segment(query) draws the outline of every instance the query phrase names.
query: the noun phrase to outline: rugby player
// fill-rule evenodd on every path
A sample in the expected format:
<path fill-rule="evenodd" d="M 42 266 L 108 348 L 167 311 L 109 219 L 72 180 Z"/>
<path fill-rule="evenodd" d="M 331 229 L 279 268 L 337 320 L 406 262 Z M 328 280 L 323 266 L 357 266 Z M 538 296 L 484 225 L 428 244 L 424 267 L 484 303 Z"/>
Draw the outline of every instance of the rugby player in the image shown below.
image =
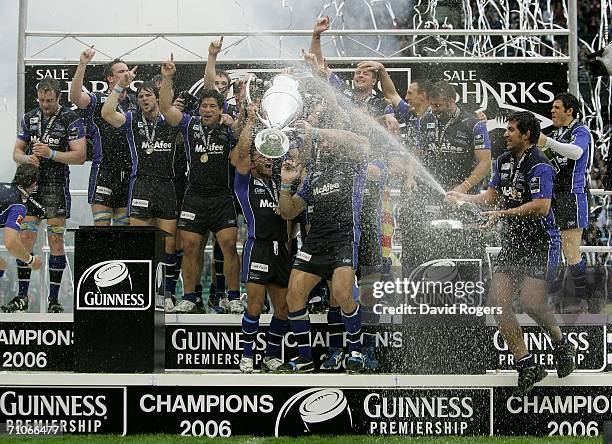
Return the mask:
<path fill-rule="evenodd" d="M 253 130 L 256 120 L 257 104 L 250 104 L 248 108 L 248 117 L 236 147 L 237 157 L 234 190 L 246 219 L 248 236 L 243 249 L 242 274 L 242 282 L 246 283 L 248 307 L 242 318 L 243 346 L 243 354 L 240 363 L 240 371 L 247 373 L 253 372 L 253 344 L 259 328 L 259 320 L 267 291 L 274 307 L 274 314 L 271 320 L 267 336 L 266 355 L 262 363 L 262 371 L 275 371 L 282 363 L 279 357 L 279 353 L 283 338 L 288 329 L 286 296 L 291 266 L 291 261 L 287 247 L 287 222 L 280 215 L 278 204 L 279 196 L 278 184 L 272 178 L 272 160 L 252 149 Z"/>
<path fill-rule="evenodd" d="M 128 211 L 131 226 L 154 226 L 169 234 L 165 239 L 165 292 L 169 298 L 174 284 L 174 272 L 176 264 L 175 237 L 177 222 L 177 207 L 174 180 L 174 161 L 177 130 L 171 126 L 160 112 L 158 100 L 159 93 L 154 83 L 148 82 L 141 83 L 137 90 L 139 109 L 135 111 L 118 111 L 118 101 L 124 90 L 130 86 L 135 78 L 136 66 L 122 75 L 104 104 L 101 111 L 102 118 L 112 126 L 119 129 L 125 134 L 130 148 L 132 165 L 129 190 Z"/>
<path fill-rule="evenodd" d="M 552 106 L 552 119 L 555 130 L 547 136 L 542 133 L 537 144 L 544 149 L 557 173 L 555 179 L 555 198 L 553 202 L 553 210 L 561 232 L 562 247 L 575 288 L 575 303 L 565 308 L 565 312 L 583 312 L 588 310 L 586 276 L 586 263 L 580 252 L 583 230 L 588 226 L 589 206 L 588 186 L 589 188 L 588 175 L 590 170 L 592 138 L 589 129 L 578 120 L 579 102 L 575 95 L 565 92 L 555 96 Z"/>
<path fill-rule="evenodd" d="M 41 268 L 42 262 L 41 257 L 30 254 L 21 241 L 19 233 L 22 224 L 26 216 L 26 202 L 37 186 L 39 170 L 38 166 L 27 163 L 18 166 L 12 182 L 0 184 L 0 227 L 3 228 L 4 243 L 9 253 L 23 263 L 32 270 L 37 270 Z M 7 304 L 0 309 L 4 312 L 26 312 L 29 306 L 29 301 L 26 294 L 25 296 L 19 295 L 14 298 Z M 5 259 L 0 259 L 0 279 L 4 274 L 6 263 Z"/>
<path fill-rule="evenodd" d="M 121 226 L 129 225 L 127 210 L 129 181 L 131 170 L 131 157 L 127 139 L 124 133 L 108 124 L 101 116 L 101 108 L 122 75 L 128 71 L 127 65 L 119 58 L 108 63 L 104 69 L 104 79 L 108 84 L 108 90 L 104 92 L 88 92 L 83 90 L 83 82 L 87 64 L 93 59 L 95 52 L 93 48 L 87 48 L 80 54 L 80 60 L 70 87 L 70 101 L 85 111 L 84 124 L 93 142 L 93 156 L 89 179 L 88 200 L 93 214 L 94 226 L 106 226 L 110 225 Z M 125 89 L 119 97 L 118 107 L 120 111 L 137 111 L 137 99 Z"/>
<path fill-rule="evenodd" d="M 64 236 L 66 221 L 70 216 L 71 199 L 69 185 L 69 164 L 83 165 L 86 155 L 86 146 L 83 119 L 68 107 L 60 105 L 61 86 L 57 80 L 45 77 L 37 86 L 38 107 L 24 115 L 13 151 L 13 160 L 19 164 L 27 163 L 40 166 L 37 191 L 33 195 L 34 201 L 27 200 L 27 215 L 22 226 L 21 239 L 26 249 L 31 252 L 36 240 L 41 219 L 47 219 L 47 235 L 50 251 L 49 262 L 49 290 L 47 311 L 51 313 L 63 313 L 63 308 L 58 299 L 63 273 L 66 266 L 66 257 L 64 247 Z M 17 258 L 20 297 L 27 299 L 31 270 L 25 262 Z M 32 204 L 37 200 L 45 210 Z"/>
<path fill-rule="evenodd" d="M 307 237 L 296 257 L 290 277 L 287 298 L 289 323 L 298 343 L 299 355 L 279 367 L 280 372 L 312 372 L 314 368 L 311 352 L 309 315 L 305 307 L 309 293 L 322 278 L 327 279 L 331 292 L 331 306 L 339 306 L 349 344 L 345 367 L 350 372 L 360 372 L 364 366 L 361 339 L 361 315 L 359 303 L 353 297 L 358 246 L 360 233 L 359 219 L 361 208 L 361 201 L 367 168 L 367 155 L 370 149 L 367 139 L 345 130 L 312 128 L 306 121 L 299 121 L 294 124 L 305 132 L 303 153 L 309 157 L 306 179 L 297 194 L 291 195 L 291 184 L 299 175 L 299 170 L 290 169 L 285 162 L 281 173 L 282 179 L 279 203 L 281 215 L 288 221 L 307 209 L 311 227 Z"/>
<path fill-rule="evenodd" d="M 546 302 L 550 283 L 554 279 L 559 261 L 560 247 L 559 232 L 551 206 L 553 195 L 555 171 L 545 155 L 536 145 L 540 132 L 539 122 L 532 113 L 524 110 L 509 115 L 505 136 L 508 151 L 498 157 L 489 187 L 485 192 L 473 196 L 452 190 L 448 194 L 449 199 L 472 202 L 481 205 L 493 205 L 500 199 L 502 210 L 484 212 L 492 224 L 502 220 L 502 249 L 496 261 L 488 298 L 488 305 L 502 309 L 495 315 L 500 331 L 514 357 L 518 374 L 518 384 L 514 394 L 521 397 L 548 374 L 527 350 L 522 330 L 513 311 L 513 297 L 519 293 L 524 310 L 550 335 L 554 346 L 557 374 L 561 378 L 570 374 L 575 368 L 574 358 L 576 350 L 557 325 L 552 311 Z"/>
<path fill-rule="evenodd" d="M 209 231 L 214 232 L 224 254 L 224 273 L 228 281 L 229 309 L 235 313 L 242 313 L 244 309 L 240 300 L 239 285 L 239 260 L 236 249 L 237 237 L 237 226 L 236 215 L 230 182 L 229 167 L 230 157 L 235 158 L 233 147 L 236 143 L 231 127 L 221 121 L 223 98 L 221 94 L 213 89 L 202 92 L 198 115 L 194 116 L 182 112 L 172 104 L 172 78 L 176 72 L 175 64 L 170 60 L 162 64 L 161 110 L 170 125 L 182 131 L 189 172 L 188 183 L 179 219 L 184 252 L 182 273 L 185 293 L 182 300 L 175 308 L 176 313 L 197 313 L 203 311 L 202 299 L 195 291 L 195 286 L 199 281 L 202 265 L 200 250 L 201 245 L 206 243 Z"/>

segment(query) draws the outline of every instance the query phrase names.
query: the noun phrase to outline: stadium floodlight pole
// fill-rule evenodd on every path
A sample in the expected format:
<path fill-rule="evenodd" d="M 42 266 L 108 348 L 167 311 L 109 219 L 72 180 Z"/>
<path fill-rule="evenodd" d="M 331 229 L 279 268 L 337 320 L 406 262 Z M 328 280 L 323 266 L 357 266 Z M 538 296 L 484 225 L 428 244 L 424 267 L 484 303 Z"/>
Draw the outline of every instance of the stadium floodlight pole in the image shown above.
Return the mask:
<path fill-rule="evenodd" d="M 18 32 L 17 53 L 17 111 L 16 115 L 17 121 L 17 127 L 19 127 L 21 118 L 25 111 L 25 67 L 26 45 L 26 32 L 27 22 L 28 0 L 19 0 Z"/>
<path fill-rule="evenodd" d="M 577 34 L 578 30 L 577 19 L 577 0 L 568 0 L 568 28 L 570 32 L 568 38 L 568 54 L 570 58 L 568 76 L 569 88 L 569 92 L 579 98 L 578 73 L 578 39 Z"/>

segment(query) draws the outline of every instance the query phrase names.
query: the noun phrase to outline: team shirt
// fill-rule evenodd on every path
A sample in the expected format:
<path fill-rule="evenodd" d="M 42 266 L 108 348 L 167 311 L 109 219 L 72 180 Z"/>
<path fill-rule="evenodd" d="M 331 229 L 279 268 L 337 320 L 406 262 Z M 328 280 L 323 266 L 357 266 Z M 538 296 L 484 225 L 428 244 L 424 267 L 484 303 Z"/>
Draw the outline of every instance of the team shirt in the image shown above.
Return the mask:
<path fill-rule="evenodd" d="M 22 194 L 16 185 L 7 183 L 0 183 L 0 228 L 10 228 L 20 232 L 21 223 L 22 223 L 26 215 L 26 205 L 23 203 Z"/>
<path fill-rule="evenodd" d="M 416 151 L 420 145 L 421 129 L 421 119 L 425 116 L 431 120 L 432 109 L 430 107 L 419 117 L 406 101 L 402 99 L 399 103 L 397 108 L 395 111 L 395 116 L 400 125 L 400 135 L 405 144 L 412 152 L 416 152 Z"/>
<path fill-rule="evenodd" d="M 100 167 L 111 170 L 130 170 L 132 162 L 130 150 L 127 139 L 122 131 L 115 128 L 103 119 L 101 115 L 101 109 L 108 97 L 108 94 L 99 92 L 89 93 L 90 102 L 85 111 L 85 125 L 88 133 L 91 137 L 93 144 L 93 152 L 92 167 Z M 128 95 L 117 105 L 117 111 L 124 113 L 128 111 L 134 112 L 138 110 L 138 106 L 136 98 L 132 95 Z"/>
<path fill-rule="evenodd" d="M 236 170 L 235 176 L 234 189 L 247 223 L 247 234 L 249 239 L 284 242 L 288 239 L 287 228 L 287 222 L 281 218 L 278 207 L 279 191 L 277 183 L 270 178 L 264 177 L 255 177 L 250 172 L 246 174 L 241 174 Z"/>
<path fill-rule="evenodd" d="M 25 114 L 21 122 L 20 130 L 17 137 L 28 144 L 25 151 L 27 155 L 32 154 L 33 143 L 39 142 L 46 143 L 53 150 L 61 152 L 69 152 L 69 142 L 83 138 L 85 133 L 82 119 L 72 110 L 66 106 L 60 106 L 55 114 L 49 118 L 44 117 L 39 107 Z M 47 158 L 40 158 L 39 186 L 47 184 L 67 184 L 69 179 L 69 168 L 67 164 L 60 163 Z"/>
<path fill-rule="evenodd" d="M 169 125 L 161 113 L 159 113 L 155 122 L 147 120 L 142 111 L 138 110 L 134 112 L 130 111 L 125 113 L 126 121 L 121 129 L 126 133 L 128 142 L 130 148 L 132 165 L 131 170 L 131 177 L 147 177 L 172 180 L 174 176 L 175 143 L 178 130 Z"/>
<path fill-rule="evenodd" d="M 480 122 L 472 113 L 462 112 L 458 107 L 456 111 L 446 123 L 441 122 L 433 113 L 424 114 L 420 120 L 421 144 L 420 151 L 421 161 L 424 167 L 433 174 L 445 190 L 449 190 L 460 184 L 471 174 L 475 164 L 474 152 L 478 150 L 491 150 L 491 145 L 485 122 Z"/>
<path fill-rule="evenodd" d="M 203 125 L 200 116 L 193 116 L 183 113 L 183 117 L 178 127 L 180 128 L 183 134 L 185 151 L 189 170 L 188 177 L 188 188 L 205 196 L 213 196 L 221 194 L 232 194 L 229 155 L 237 141 L 230 126 L 219 124 L 209 127 Z"/>
<path fill-rule="evenodd" d="M 307 207 L 308 220 L 311 226 L 306 243 L 351 242 L 358 243 L 360 235 L 360 216 L 363 190 L 367 168 L 367 160 L 359 161 L 337 157 L 321 151 L 318 144 L 314 144 L 308 166 L 307 175 L 302 186 L 297 193 L 305 202 Z"/>
<path fill-rule="evenodd" d="M 584 193 L 588 185 L 587 175 L 590 169 L 591 155 L 591 135 L 587 127 L 575 120 L 569 126 L 556 129 L 548 136 L 555 140 L 564 143 L 570 143 L 579 146 L 582 150 L 582 154 L 578 160 L 570 159 L 552 150 L 547 150 L 546 154 L 550 156 L 550 160 L 557 173 L 555 180 L 555 191 L 558 192 Z"/>
<path fill-rule="evenodd" d="M 509 209 L 518 207 L 535 199 L 543 198 L 550 199 L 554 197 L 553 187 L 555 176 L 554 169 L 543 152 L 533 145 L 526 151 L 521 159 L 517 160 L 513 153 L 507 152 L 498 157 L 489 186 L 494 188 L 500 194 L 503 209 Z M 558 240 L 560 235 L 551 207 L 546 215 L 542 217 L 509 217 L 503 218 L 505 231 L 502 237 L 502 245 L 521 250 L 522 254 L 528 255 L 532 252 L 547 250 L 553 240 Z"/>

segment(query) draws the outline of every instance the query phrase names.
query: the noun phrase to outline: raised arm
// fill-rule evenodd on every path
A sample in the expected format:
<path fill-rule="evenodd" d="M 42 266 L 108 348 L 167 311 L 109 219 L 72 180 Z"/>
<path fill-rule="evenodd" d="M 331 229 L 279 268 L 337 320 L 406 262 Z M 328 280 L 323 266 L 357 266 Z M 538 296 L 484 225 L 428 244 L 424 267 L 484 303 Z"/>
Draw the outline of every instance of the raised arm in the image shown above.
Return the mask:
<path fill-rule="evenodd" d="M 209 51 L 207 63 L 205 68 L 204 77 L 204 89 L 215 89 L 216 65 L 216 59 L 218 55 L 222 48 L 223 40 L 223 36 L 221 36 L 219 40 L 216 40 L 210 43 L 208 51 Z"/>
<path fill-rule="evenodd" d="M 256 119 L 257 104 L 251 103 L 248 107 L 248 116 L 243 128 L 236 146 L 234 149 L 237 152 L 235 166 L 237 171 L 241 174 L 247 174 L 250 170 L 251 161 L 250 154 L 250 149 L 253 139 L 253 129 Z"/>
<path fill-rule="evenodd" d="M 135 78 L 138 66 L 136 66 L 126 73 L 124 73 L 118 83 L 109 95 L 102 108 L 101 112 L 102 118 L 115 128 L 120 128 L 125 124 L 126 120 L 125 115 L 122 113 L 117 111 L 117 107 L 120 95 L 124 89 L 128 87 Z"/>
<path fill-rule="evenodd" d="M 295 123 L 295 128 L 304 134 L 304 148 L 309 153 L 313 143 L 318 143 L 321 150 L 341 155 L 357 160 L 361 160 L 369 154 L 370 150 L 370 146 L 366 137 L 360 136 L 350 131 L 338 129 L 324 129 L 314 128 L 306 121 L 300 120 Z"/>
<path fill-rule="evenodd" d="M 180 109 L 173 105 L 172 78 L 176 72 L 176 68 L 171 56 L 170 60 L 162 63 L 161 68 L 162 81 L 159 93 L 160 102 L 160 111 L 169 124 L 174 127 L 178 125 L 182 121 L 183 114 Z"/>
<path fill-rule="evenodd" d="M 321 45 L 321 34 L 325 31 L 329 29 L 329 25 L 330 21 L 328 16 L 317 19 L 313 31 L 309 52 L 313 53 L 317 58 L 319 62 L 323 63 L 323 57 Z"/>
<path fill-rule="evenodd" d="M 368 70 L 373 71 L 378 73 L 383 93 L 386 99 L 390 100 L 394 108 L 397 109 L 398 105 L 402 101 L 402 97 L 398 93 L 392 80 L 383 64 L 378 62 L 364 61 L 357 64 L 357 69 Z"/>
<path fill-rule="evenodd" d="M 80 56 L 80 60 L 78 65 L 70 87 L 70 101 L 75 104 L 78 108 L 83 109 L 87 108 L 89 106 L 91 99 L 89 95 L 82 90 L 83 86 L 84 76 L 87 64 L 91 61 L 95 54 L 93 46 L 85 49 Z"/>

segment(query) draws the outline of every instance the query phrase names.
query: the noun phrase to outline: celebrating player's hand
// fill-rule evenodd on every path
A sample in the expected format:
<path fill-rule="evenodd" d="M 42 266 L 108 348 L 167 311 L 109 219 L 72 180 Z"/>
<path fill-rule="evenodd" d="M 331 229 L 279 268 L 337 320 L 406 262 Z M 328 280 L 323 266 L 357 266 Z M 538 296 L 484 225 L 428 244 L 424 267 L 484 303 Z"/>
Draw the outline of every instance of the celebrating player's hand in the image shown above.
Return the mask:
<path fill-rule="evenodd" d="M 129 87 L 132 82 L 136 77 L 136 72 L 138 68 L 138 66 L 134 66 L 130 71 L 128 71 L 122 75 L 120 80 L 119 81 L 120 87 L 121 85 L 124 89 L 125 88 Z"/>
<path fill-rule="evenodd" d="M 219 39 L 214 41 L 210 43 L 208 51 L 209 51 L 209 55 L 214 57 L 218 56 L 218 55 L 222 48 L 223 41 L 223 37 L 222 35 Z"/>
<path fill-rule="evenodd" d="M 176 72 L 176 67 L 173 61 L 173 57 L 172 54 L 170 60 L 163 62 L 161 66 L 161 73 L 162 77 L 166 78 L 170 78 L 174 76 Z"/>
<path fill-rule="evenodd" d="M 371 61 L 365 61 L 358 63 L 357 68 L 358 69 L 363 70 L 376 71 L 380 71 L 385 69 L 384 65 L 382 63 Z"/>
<path fill-rule="evenodd" d="M 25 155 L 22 163 L 26 163 L 31 164 L 38 166 L 40 165 L 40 161 L 38 157 L 36 155 L 32 154 L 30 155 Z"/>
<path fill-rule="evenodd" d="M 39 255 L 35 255 L 32 263 L 28 265 L 29 268 L 33 270 L 38 270 L 41 268 L 42 264 L 42 260 L 40 256 Z"/>
<path fill-rule="evenodd" d="M 254 103 L 249 103 L 247 107 L 247 116 L 248 120 L 253 121 L 255 120 L 256 114 L 259 108 L 259 103 L 253 102 Z"/>
<path fill-rule="evenodd" d="M 329 29 L 330 21 L 329 17 L 325 15 L 325 17 L 318 18 L 315 23 L 313 34 L 314 34 L 318 36 L 322 33 Z"/>
<path fill-rule="evenodd" d="M 491 211 L 481 212 L 482 216 L 487 217 L 488 221 L 483 225 L 483 228 L 487 228 L 492 226 L 496 224 L 501 218 L 505 216 L 504 212 L 499 210 L 493 210 L 495 211 Z"/>
<path fill-rule="evenodd" d="M 448 192 L 447 192 L 445 197 L 447 202 L 455 203 L 455 204 L 459 201 L 463 201 L 467 200 L 468 196 L 468 195 L 454 189 Z"/>
<path fill-rule="evenodd" d="M 234 119 L 228 114 L 224 114 L 221 114 L 221 119 L 220 117 L 221 124 L 224 124 L 229 126 L 233 125 L 234 121 Z"/>
<path fill-rule="evenodd" d="M 172 105 L 178 109 L 179 109 L 179 111 L 183 112 L 185 107 L 183 98 L 177 97 L 174 101 Z"/>
<path fill-rule="evenodd" d="M 301 169 L 298 164 L 297 165 L 293 159 L 288 159 L 283 162 L 281 168 L 281 182 L 285 184 L 293 183 L 296 179 L 300 177 L 301 173 Z"/>
<path fill-rule="evenodd" d="M 51 157 L 51 151 L 50 147 L 46 144 L 39 142 L 35 142 L 32 147 L 32 151 L 35 155 L 43 158 L 47 158 Z"/>
<path fill-rule="evenodd" d="M 95 50 L 93 48 L 93 44 L 92 46 L 87 48 L 83 51 L 82 52 L 80 56 L 80 63 L 84 65 L 87 65 L 93 58 L 95 54 Z"/>

